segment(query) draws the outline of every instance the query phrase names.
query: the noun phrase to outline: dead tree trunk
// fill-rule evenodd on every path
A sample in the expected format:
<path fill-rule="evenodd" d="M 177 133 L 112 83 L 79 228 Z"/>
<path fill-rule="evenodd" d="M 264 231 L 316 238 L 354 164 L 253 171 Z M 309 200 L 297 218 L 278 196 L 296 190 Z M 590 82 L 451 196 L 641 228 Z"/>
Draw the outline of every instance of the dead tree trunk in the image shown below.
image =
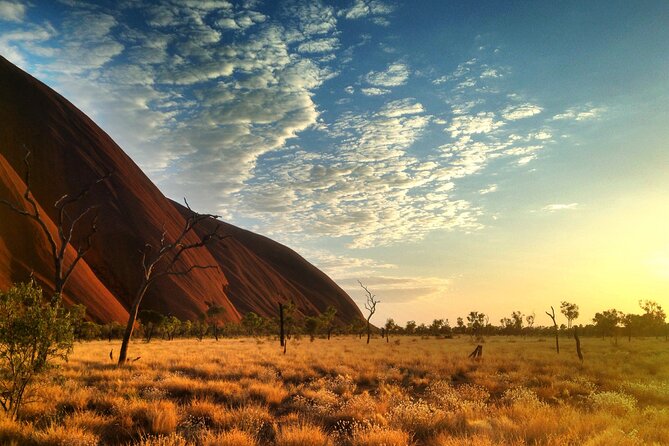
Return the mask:
<path fill-rule="evenodd" d="M 481 345 L 477 345 L 477 346 L 472 353 L 469 354 L 468 358 L 477 359 L 481 358 L 482 356 L 482 352 L 483 346 Z"/>
<path fill-rule="evenodd" d="M 157 249 L 147 242 L 144 248 L 142 258 L 142 280 L 133 300 L 119 355 L 118 366 L 126 364 L 128 346 L 131 339 L 140 305 L 147 291 L 156 280 L 166 276 L 177 276 L 186 275 L 196 269 L 218 268 L 213 265 L 193 265 L 182 270 L 176 269 L 184 252 L 204 246 L 212 239 L 221 240 L 231 237 L 218 234 L 219 225 L 214 231 L 202 236 L 198 242 L 188 243 L 185 240 L 189 233 L 200 223 L 210 218 L 218 219 L 218 216 L 207 214 L 196 214 L 192 210 L 185 199 L 186 208 L 192 213 L 186 220 L 183 228 L 173 242 L 167 242 L 168 234 L 164 229 Z"/>
<path fill-rule="evenodd" d="M 280 325 L 279 323 L 280 331 L 280 346 L 284 348 L 285 341 L 284 320 L 284 312 L 283 305 L 284 304 L 280 303 L 278 305 L 279 309 L 279 313 Z"/>
<path fill-rule="evenodd" d="M 370 321 L 372 317 L 376 310 L 376 306 L 380 301 L 375 299 L 375 295 L 373 295 L 359 280 L 358 282 L 364 290 L 366 294 L 366 298 L 365 309 L 369 312 L 368 316 L 366 320 L 367 342 L 365 343 L 369 344 L 371 336 L 371 325 Z"/>
<path fill-rule="evenodd" d="M 576 349 L 578 357 L 581 362 L 583 362 L 583 356 L 581 351 L 581 347 L 580 340 L 578 333 L 578 327 L 574 327 L 574 337 L 576 344 Z"/>
<path fill-rule="evenodd" d="M 552 313 L 545 312 L 552 320 L 554 324 L 555 332 L 555 336 L 556 350 L 559 355 L 559 339 L 558 326 L 556 322 L 556 318 L 554 309 L 551 305 L 551 307 Z"/>

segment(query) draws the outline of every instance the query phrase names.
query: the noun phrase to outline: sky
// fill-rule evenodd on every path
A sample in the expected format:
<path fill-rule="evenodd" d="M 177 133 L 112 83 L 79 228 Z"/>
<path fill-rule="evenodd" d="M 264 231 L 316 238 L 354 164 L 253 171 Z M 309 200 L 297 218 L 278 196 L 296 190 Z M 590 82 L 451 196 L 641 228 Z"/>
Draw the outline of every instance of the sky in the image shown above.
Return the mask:
<path fill-rule="evenodd" d="M 611 308 L 639 313 L 639 299 L 653 299 L 669 310 L 669 5 L 668 1 L 551 1 L 349 0 L 338 2 L 300 1 L 164 0 L 78 1 L 0 0 L 0 53 L 65 96 L 98 123 L 131 156 L 167 196 L 179 200 L 186 196 L 193 208 L 286 243 L 333 278 L 358 303 L 364 302 L 360 279 L 381 301 L 372 322 L 443 319 L 455 320 L 473 310 L 485 312 L 493 323 L 517 310 L 537 314 L 537 324 L 550 325 L 544 312 L 564 300 L 580 305 L 579 323 L 589 323 L 595 312 Z"/>

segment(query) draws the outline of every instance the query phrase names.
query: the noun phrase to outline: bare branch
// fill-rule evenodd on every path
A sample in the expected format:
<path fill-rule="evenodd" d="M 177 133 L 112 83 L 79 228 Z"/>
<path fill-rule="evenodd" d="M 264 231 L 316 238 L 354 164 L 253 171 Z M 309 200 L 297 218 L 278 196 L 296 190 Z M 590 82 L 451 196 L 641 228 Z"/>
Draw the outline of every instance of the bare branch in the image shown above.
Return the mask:
<path fill-rule="evenodd" d="M 97 231 L 97 225 L 98 215 L 96 214 L 93 218 L 92 224 L 89 232 L 85 238 L 85 245 L 82 244 L 77 250 L 77 254 L 74 260 L 70 266 L 66 270 L 63 274 L 63 283 L 66 282 L 76 266 L 79 262 L 92 247 L 92 239 Z"/>
<path fill-rule="evenodd" d="M 22 206 L 17 203 L 12 203 L 6 200 L 0 200 L 0 204 L 4 205 L 17 214 L 28 217 L 36 222 L 48 241 L 54 266 L 54 290 L 56 296 L 61 294 L 64 286 L 75 267 L 92 245 L 91 239 L 97 230 L 97 214 L 93 219 L 90 229 L 84 238 L 85 243 L 78 247 L 76 257 L 68 267 L 64 268 L 65 255 L 68 245 L 72 242 L 72 238 L 77 226 L 96 206 L 87 207 L 77 217 L 73 219 L 68 229 L 65 228 L 64 220 L 67 216 L 66 207 L 78 201 L 88 194 L 92 187 L 104 181 L 111 176 L 111 172 L 106 174 L 84 188 L 77 194 L 73 196 L 65 194 L 53 204 L 57 212 L 55 222 L 58 240 L 54 237 L 40 212 L 39 207 L 31 191 L 30 182 L 31 178 L 30 151 L 26 149 L 26 154 L 23 160 L 26 169 L 24 179 L 26 188 L 23 197 L 29 206 Z M 25 207 L 29 210 L 20 209 Z"/>
<path fill-rule="evenodd" d="M 203 247 L 213 240 L 224 240 L 233 236 L 219 234 L 220 225 L 216 225 L 213 231 L 198 237 L 198 241 L 189 244 L 186 240 L 190 232 L 194 230 L 197 225 L 211 218 L 217 220 L 218 216 L 207 214 L 198 214 L 192 211 L 188 202 L 184 199 L 185 205 L 190 213 L 185 219 L 184 225 L 174 240 L 170 242 L 168 238 L 168 232 L 164 225 L 160 238 L 160 244 L 158 248 L 154 248 L 151 244 L 147 243 L 142 251 L 142 258 L 141 262 L 144 273 L 143 279 L 137 291 L 129 312 L 129 317 L 122 343 L 118 362 L 119 366 L 123 365 L 127 357 L 127 350 L 142 299 L 153 283 L 161 277 L 170 276 L 184 276 L 197 269 L 213 269 L 219 267 L 215 265 L 193 265 L 180 269 L 176 269 L 185 251 Z"/>

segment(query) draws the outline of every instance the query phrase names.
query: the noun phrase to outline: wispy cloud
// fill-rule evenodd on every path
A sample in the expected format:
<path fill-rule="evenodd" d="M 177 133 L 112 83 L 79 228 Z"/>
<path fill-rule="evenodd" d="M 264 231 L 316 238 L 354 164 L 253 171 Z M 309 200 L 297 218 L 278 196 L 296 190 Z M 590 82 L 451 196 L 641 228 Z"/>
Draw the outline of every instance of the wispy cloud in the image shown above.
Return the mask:
<path fill-rule="evenodd" d="M 548 212 L 553 212 L 567 210 L 574 210 L 578 208 L 579 207 L 579 203 L 573 203 L 565 204 L 558 203 L 554 204 L 550 204 L 545 206 L 540 210 Z"/>
<path fill-rule="evenodd" d="M 478 191 L 478 193 L 482 195 L 485 195 L 491 193 L 496 192 L 498 188 L 498 185 L 496 184 L 492 184 Z"/>
<path fill-rule="evenodd" d="M 0 21 L 15 22 L 22 22 L 24 19 L 26 11 L 26 5 L 21 3 L 12 1 L 4 0 L 0 0 Z"/>
<path fill-rule="evenodd" d="M 507 120 L 516 120 L 530 117 L 538 114 L 542 112 L 542 108 L 534 104 L 526 103 L 527 104 L 515 105 L 511 105 L 504 109 L 502 113 L 502 117 Z"/>
<path fill-rule="evenodd" d="M 374 87 L 368 87 L 366 88 L 361 88 L 361 91 L 364 95 L 369 96 L 377 96 L 384 95 L 390 93 L 390 89 L 385 89 Z"/>
<path fill-rule="evenodd" d="M 588 105 L 577 107 L 573 107 L 566 110 L 562 113 L 557 114 L 553 118 L 553 120 L 567 120 L 582 121 L 594 119 L 601 117 L 606 111 L 606 107 L 598 107 L 587 104 Z"/>

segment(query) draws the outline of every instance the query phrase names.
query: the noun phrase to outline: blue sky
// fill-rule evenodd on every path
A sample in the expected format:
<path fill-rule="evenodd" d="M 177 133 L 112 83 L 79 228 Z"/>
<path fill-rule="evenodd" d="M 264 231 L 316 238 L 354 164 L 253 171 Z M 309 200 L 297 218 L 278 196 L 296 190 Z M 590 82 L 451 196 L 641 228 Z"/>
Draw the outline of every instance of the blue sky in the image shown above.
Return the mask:
<path fill-rule="evenodd" d="M 356 284 L 360 278 L 380 297 L 379 318 L 412 319 L 455 318 L 473 309 L 488 312 L 493 322 L 515 310 L 538 314 L 565 299 L 581 304 L 585 322 L 596 311 L 612 307 L 637 312 L 637 299 L 650 298 L 669 306 L 669 238 L 662 225 L 669 215 L 668 190 L 669 4 L 663 1 L 503 2 L 349 0 L 341 2 L 178 1 L 60 2 L 0 0 L 0 53 L 60 92 L 99 123 L 172 199 L 186 196 L 194 207 L 287 243 L 328 273 L 356 299 L 363 297 Z"/>

